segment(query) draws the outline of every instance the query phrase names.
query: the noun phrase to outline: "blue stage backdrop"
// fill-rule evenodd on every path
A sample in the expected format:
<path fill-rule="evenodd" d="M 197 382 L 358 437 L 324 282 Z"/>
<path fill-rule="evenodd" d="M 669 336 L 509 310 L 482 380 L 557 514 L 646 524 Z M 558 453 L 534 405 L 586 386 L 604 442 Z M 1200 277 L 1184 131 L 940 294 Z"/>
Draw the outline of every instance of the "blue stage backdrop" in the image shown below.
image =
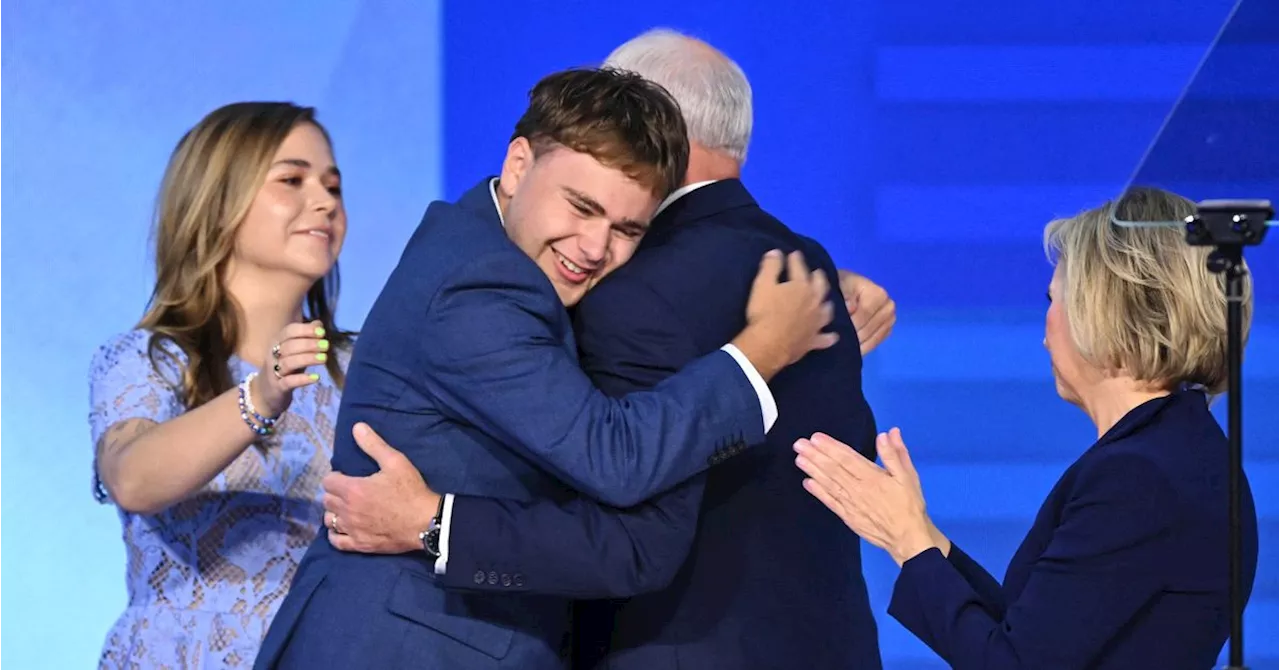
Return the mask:
<path fill-rule="evenodd" d="M 124 558 L 115 512 L 92 503 L 85 375 L 94 346 L 140 317 L 151 281 L 147 238 L 150 209 L 167 154 L 183 131 L 218 104 L 245 99 L 287 99 L 318 106 L 335 139 L 351 215 L 340 321 L 357 328 L 428 200 L 455 195 L 496 169 L 528 88 L 551 69 L 597 63 L 617 44 L 651 26 L 673 26 L 709 40 L 741 62 L 756 90 L 757 129 L 745 179 L 764 205 L 796 228 L 825 242 L 838 262 L 883 282 L 899 302 L 896 334 L 867 362 L 867 389 L 881 425 L 904 427 L 938 522 L 998 575 L 1057 475 L 1092 439 L 1085 417 L 1056 399 L 1041 343 L 1045 288 L 1050 272 L 1038 242 L 1044 221 L 1089 207 L 1119 191 L 1226 11 L 1225 0 L 1116 0 L 1107 3 L 921 2 L 785 3 L 662 0 L 636 5 L 588 3 L 378 3 L 349 0 L 285 6 L 243 2 L 128 5 L 14 0 L 3 5 L 3 178 L 10 243 L 0 259 L 10 290 L 9 321 L 0 326 L 11 370 L 2 383 L 11 407 L 0 437 L 9 441 L 10 469 L 3 476 L 3 522 L 10 532 L 10 587 L 0 603 L 12 613 L 6 657 L 14 667 L 90 667 L 111 621 L 125 605 Z M 1277 247 L 1274 239 L 1251 255 L 1260 305 L 1246 361 L 1248 467 L 1262 517 L 1262 559 L 1247 621 L 1251 666 L 1274 667 L 1277 644 Z M 883 615 L 881 634 L 887 668 L 942 668 L 944 664 Z M 870 551 L 866 570 L 877 612 L 882 615 L 896 570 L 881 552 Z"/>
<path fill-rule="evenodd" d="M 753 84 L 756 133 L 743 178 L 763 205 L 793 227 L 824 242 L 837 262 L 883 283 L 898 300 L 900 320 L 893 336 L 866 363 L 866 390 L 881 427 L 902 426 L 937 523 L 999 576 L 1055 480 L 1095 438 L 1085 416 L 1056 397 L 1042 340 L 1046 288 L 1052 271 L 1041 249 L 1041 227 L 1053 217 L 1072 214 L 1119 194 L 1226 14 L 1229 1 L 1117 0 L 1105 3 L 1032 3 L 1013 0 L 810 3 L 658 0 L 630 5 L 564 0 L 554 3 L 448 3 L 445 8 L 445 193 L 452 197 L 498 167 L 513 121 L 523 108 L 527 87 L 550 70 L 600 62 L 616 45 L 652 26 L 668 26 L 704 38 L 738 61 Z M 1277 244 L 1275 235 L 1251 256 L 1259 308 L 1246 358 L 1247 465 L 1260 513 L 1262 556 L 1246 624 L 1251 665 L 1274 668 L 1277 643 Z M 884 612 L 897 569 L 883 551 L 869 551 L 865 572 L 879 616 L 886 668 L 901 669 L 946 667 Z"/>

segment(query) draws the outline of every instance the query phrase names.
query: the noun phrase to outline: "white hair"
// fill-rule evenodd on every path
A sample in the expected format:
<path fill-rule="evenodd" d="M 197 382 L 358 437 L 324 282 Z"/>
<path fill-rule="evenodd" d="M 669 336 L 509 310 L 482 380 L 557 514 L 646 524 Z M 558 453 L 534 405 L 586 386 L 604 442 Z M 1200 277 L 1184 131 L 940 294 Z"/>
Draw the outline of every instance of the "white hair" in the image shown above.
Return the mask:
<path fill-rule="evenodd" d="M 633 72 L 667 89 L 681 108 L 688 130 L 690 141 L 712 150 L 724 153 L 740 164 L 745 161 L 752 130 L 752 97 L 750 85 L 743 71 L 734 61 L 705 43 L 670 29 L 661 28 L 648 31 L 621 45 L 608 56 L 604 65 Z"/>

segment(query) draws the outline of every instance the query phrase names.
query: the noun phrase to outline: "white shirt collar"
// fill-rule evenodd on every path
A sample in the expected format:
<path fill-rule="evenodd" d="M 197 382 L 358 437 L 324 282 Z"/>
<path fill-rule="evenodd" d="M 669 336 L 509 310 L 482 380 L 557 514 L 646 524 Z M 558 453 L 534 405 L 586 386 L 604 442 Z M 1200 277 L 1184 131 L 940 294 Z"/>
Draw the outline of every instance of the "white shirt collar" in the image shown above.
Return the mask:
<path fill-rule="evenodd" d="M 713 183 L 718 180 L 708 180 L 699 182 L 691 183 L 681 187 L 669 195 L 658 207 L 654 214 L 653 218 L 655 218 L 664 210 L 678 199 L 698 189 Z"/>
<path fill-rule="evenodd" d="M 489 188 L 494 206 L 498 214 L 500 221 L 505 229 L 505 221 L 496 190 L 496 187 L 499 181 L 499 178 L 492 178 L 489 183 Z"/>

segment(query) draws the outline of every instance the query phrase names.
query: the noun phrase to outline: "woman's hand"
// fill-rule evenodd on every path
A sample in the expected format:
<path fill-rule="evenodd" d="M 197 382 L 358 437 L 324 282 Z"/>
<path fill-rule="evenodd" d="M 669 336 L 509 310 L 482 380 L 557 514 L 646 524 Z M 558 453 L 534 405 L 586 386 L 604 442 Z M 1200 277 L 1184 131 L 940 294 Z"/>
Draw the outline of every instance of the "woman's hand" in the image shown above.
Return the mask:
<path fill-rule="evenodd" d="M 280 333 L 265 359 L 268 364 L 254 379 L 251 385 L 252 398 L 258 411 L 266 417 L 277 417 L 287 410 L 291 402 L 293 390 L 314 383 L 319 380 L 319 375 L 305 372 L 309 366 L 325 364 L 329 353 L 329 341 L 325 339 L 325 330 L 319 320 L 308 323 L 293 323 L 286 326 Z"/>
<path fill-rule="evenodd" d="M 884 469 L 866 459 L 847 445 L 821 433 L 796 442 L 797 464 L 810 478 L 804 481 L 805 488 L 842 519 L 848 527 L 870 543 L 888 551 L 899 565 L 935 545 L 946 552 L 950 547 L 928 518 L 920 482 L 898 429 L 894 428 L 890 433 L 877 435 L 876 445 Z"/>

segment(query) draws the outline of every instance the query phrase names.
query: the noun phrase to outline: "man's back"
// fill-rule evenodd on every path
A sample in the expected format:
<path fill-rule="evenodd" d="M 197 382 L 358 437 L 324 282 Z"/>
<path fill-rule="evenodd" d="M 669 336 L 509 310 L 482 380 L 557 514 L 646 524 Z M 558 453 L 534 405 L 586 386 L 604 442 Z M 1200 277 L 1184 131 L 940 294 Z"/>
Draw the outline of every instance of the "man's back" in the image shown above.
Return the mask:
<path fill-rule="evenodd" d="M 617 608 L 610 654 L 604 668 L 716 667 L 721 668 L 879 668 L 876 632 L 861 571 L 859 540 L 802 488 L 803 475 L 794 465 L 793 441 L 821 430 L 873 455 L 874 421 L 861 390 L 861 357 L 857 337 L 847 315 L 838 315 L 832 328 L 842 339 L 835 347 L 809 355 L 770 383 L 780 415 L 764 446 L 731 458 L 708 473 L 693 550 L 669 589 L 634 598 Z M 577 328 L 584 366 L 599 386 L 616 394 L 628 390 L 626 381 L 644 377 L 623 365 L 609 324 L 634 320 L 637 291 L 654 296 L 668 307 L 652 317 L 654 329 L 682 332 L 687 344 L 680 355 L 690 358 L 714 350 L 723 339 L 742 329 L 749 291 L 761 254 L 771 249 L 802 250 L 811 268 L 825 270 L 833 287 L 838 286 L 836 270 L 820 244 L 796 234 L 759 208 L 737 179 L 710 184 L 683 196 L 661 214 L 637 258 L 588 295 L 579 308 Z M 688 361 L 670 360 L 672 368 Z"/>

